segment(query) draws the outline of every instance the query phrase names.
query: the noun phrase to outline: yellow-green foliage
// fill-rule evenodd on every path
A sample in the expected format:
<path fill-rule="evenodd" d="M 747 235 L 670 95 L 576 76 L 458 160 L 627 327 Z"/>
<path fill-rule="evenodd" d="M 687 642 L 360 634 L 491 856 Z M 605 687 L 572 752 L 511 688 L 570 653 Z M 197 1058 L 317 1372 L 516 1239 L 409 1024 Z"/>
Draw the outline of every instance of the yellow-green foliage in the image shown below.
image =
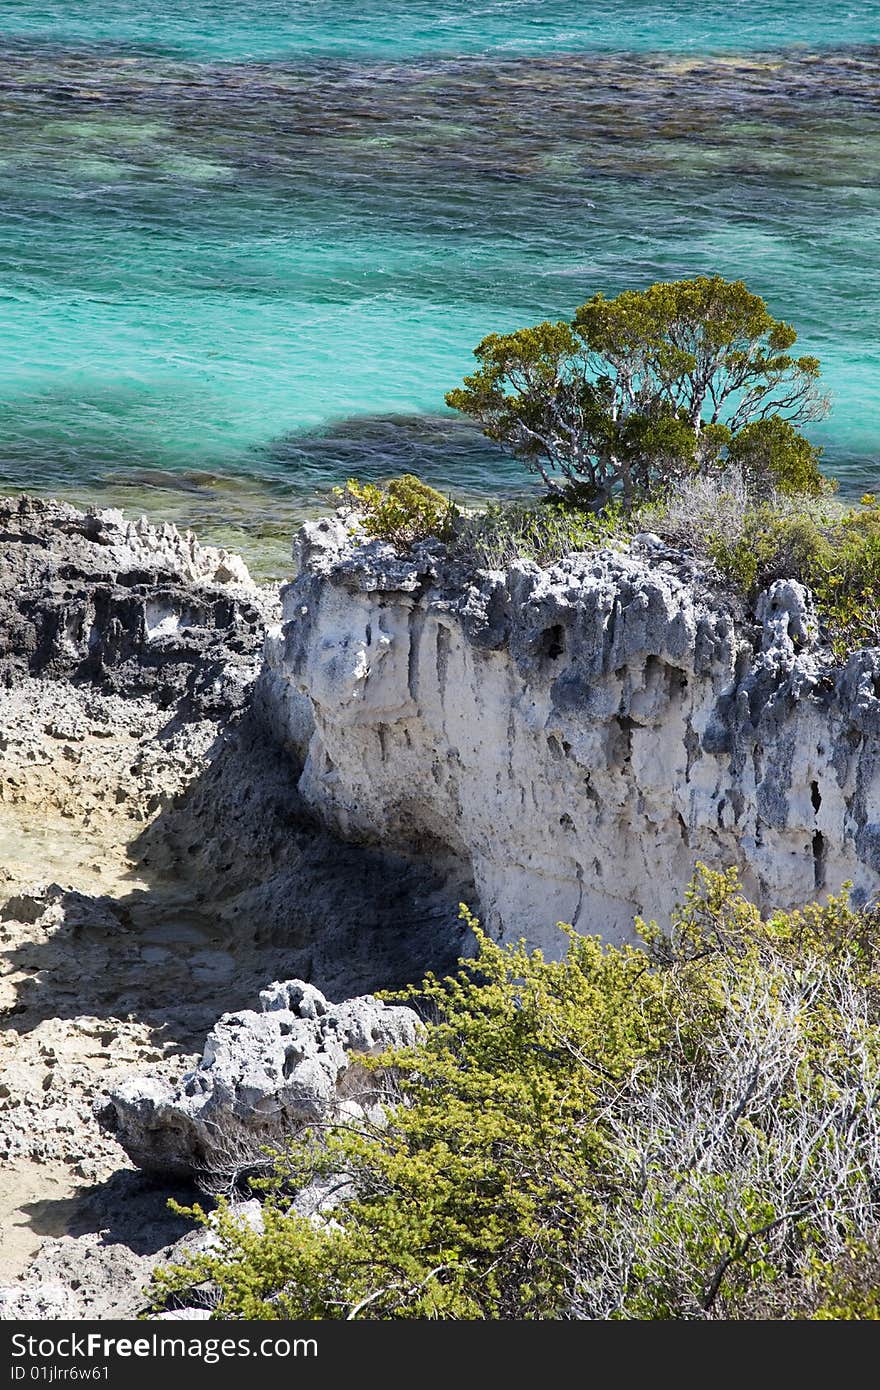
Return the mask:
<path fill-rule="evenodd" d="M 413 475 L 407 474 L 381 485 L 349 480 L 344 488 L 335 490 L 338 498 L 353 505 L 362 514 L 364 531 L 368 536 L 385 541 L 402 550 L 408 550 L 414 543 L 433 537 L 447 539 L 457 511 L 451 501 Z"/>
<path fill-rule="evenodd" d="M 778 577 L 797 578 L 813 589 L 820 617 L 838 657 L 842 659 L 857 646 L 880 642 L 880 510 L 872 496 L 866 496 L 862 506 L 836 516 L 813 518 L 806 509 L 803 514 L 778 513 L 770 503 L 747 511 L 740 535 L 732 541 L 721 534 L 711 539 L 710 552 L 717 566 L 745 593 L 751 596 Z"/>
<path fill-rule="evenodd" d="M 739 469 L 750 490 L 757 496 L 773 491 L 791 496 L 818 496 L 828 487 L 818 467 L 823 450 L 811 444 L 789 421 L 778 415 L 771 415 L 746 425 L 727 444 L 726 467 Z"/>
<path fill-rule="evenodd" d="M 624 539 L 630 532 L 630 523 L 620 507 L 610 504 L 597 513 L 556 499 L 536 502 L 507 502 L 491 503 L 483 510 L 463 520 L 457 530 L 452 549 L 453 556 L 482 569 L 502 569 L 515 560 L 526 559 L 545 565 L 552 564 L 570 553 L 597 548 L 615 539 Z"/>
<path fill-rule="evenodd" d="M 826 1287 L 842 1256 L 875 1223 L 879 1029 L 876 925 L 842 898 L 765 921 L 738 891 L 736 875 L 701 871 L 668 935 L 639 922 L 646 949 L 607 947 L 566 927 L 562 961 L 490 941 L 470 916 L 478 951 L 451 979 L 428 978 L 408 995 L 430 1020 L 417 1046 L 370 1063 L 395 1070 L 400 1097 L 383 1127 L 337 1128 L 293 1145 L 268 1188 L 263 1234 L 244 1228 L 223 1204 L 211 1218 L 218 1244 L 159 1278 L 159 1294 L 211 1280 L 218 1290 L 217 1316 L 233 1318 L 677 1318 L 741 1316 L 769 1293 L 785 1306 L 784 1288 Z M 353 1196 L 318 1225 L 291 1213 L 289 1192 L 314 1174 L 344 1173 Z M 849 1286 L 834 1294 L 843 1308 Z"/>
<path fill-rule="evenodd" d="M 860 1240 L 847 1250 L 842 1259 L 820 1272 L 814 1281 L 816 1305 L 804 1312 L 812 1320 L 880 1320 L 880 1254 L 876 1245 Z"/>

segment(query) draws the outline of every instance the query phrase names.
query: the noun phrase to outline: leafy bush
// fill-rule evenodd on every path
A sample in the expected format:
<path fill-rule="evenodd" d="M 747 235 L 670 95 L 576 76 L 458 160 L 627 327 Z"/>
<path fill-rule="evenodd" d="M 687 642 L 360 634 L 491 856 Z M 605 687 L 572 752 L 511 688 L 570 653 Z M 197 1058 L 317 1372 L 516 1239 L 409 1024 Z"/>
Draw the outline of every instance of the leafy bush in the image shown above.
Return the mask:
<path fill-rule="evenodd" d="M 841 659 L 860 646 L 880 643 L 880 510 L 871 499 L 868 506 L 832 514 L 782 513 L 770 503 L 745 511 L 739 536 L 716 534 L 709 542 L 709 553 L 723 574 L 750 597 L 776 578 L 791 577 L 802 581 L 813 590 L 820 618 L 836 655 Z"/>
<path fill-rule="evenodd" d="M 709 553 L 721 571 L 744 593 L 752 597 L 776 579 L 786 577 L 804 579 L 829 557 L 830 545 L 822 529 L 811 516 L 780 513 L 770 504 L 746 511 L 741 533 L 734 538 L 717 533 L 709 539 Z"/>
<path fill-rule="evenodd" d="M 442 540 L 450 537 L 457 510 L 451 501 L 413 475 L 406 474 L 381 486 L 350 479 L 343 488 L 335 489 L 336 499 L 360 512 L 364 531 L 368 536 L 388 542 L 401 550 L 407 550 L 416 543 L 434 537 Z"/>
<path fill-rule="evenodd" d="M 478 950 L 454 978 L 426 980 L 410 993 L 431 1020 L 417 1046 L 376 1059 L 371 1065 L 395 1068 L 401 1095 L 382 1128 L 331 1128 L 324 1142 L 299 1142 L 282 1158 L 268 1191 L 263 1234 L 245 1228 L 223 1204 L 212 1217 L 217 1243 L 159 1279 L 163 1293 L 210 1280 L 217 1287 L 217 1316 L 236 1318 L 697 1318 L 750 1316 L 754 1307 L 775 1307 L 774 1316 L 800 1316 L 808 1304 L 829 1317 L 873 1314 L 876 1303 L 848 1274 L 859 1242 L 877 1242 L 880 1157 L 880 980 L 875 919 L 852 909 L 845 898 L 765 920 L 739 893 L 735 874 L 701 870 L 668 934 L 638 922 L 647 949 L 609 947 L 564 927 L 567 952 L 559 962 L 490 941 L 471 918 Z M 308 1221 L 290 1209 L 290 1192 L 315 1174 L 344 1174 L 352 1196 L 326 1217 Z"/>
<path fill-rule="evenodd" d="M 778 415 L 771 415 L 746 425 L 731 439 L 726 451 L 726 468 L 739 470 L 745 480 L 749 491 L 755 497 L 766 496 L 774 491 L 791 496 L 818 496 L 829 487 L 818 466 L 823 450 L 813 445 L 792 426 L 791 422 Z"/>
<path fill-rule="evenodd" d="M 814 589 L 820 612 L 824 614 L 837 654 L 842 657 L 860 645 L 880 643 L 880 507 L 870 506 L 864 510 L 848 512 L 841 520 L 838 529 L 830 537 L 832 552 L 807 580 Z"/>

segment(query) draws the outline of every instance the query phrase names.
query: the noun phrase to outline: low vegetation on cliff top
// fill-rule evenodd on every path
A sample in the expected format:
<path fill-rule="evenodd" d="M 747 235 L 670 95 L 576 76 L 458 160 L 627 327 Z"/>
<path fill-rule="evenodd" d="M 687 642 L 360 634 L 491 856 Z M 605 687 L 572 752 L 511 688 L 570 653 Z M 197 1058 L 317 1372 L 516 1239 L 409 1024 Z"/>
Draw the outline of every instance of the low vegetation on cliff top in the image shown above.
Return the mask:
<path fill-rule="evenodd" d="M 435 536 L 443 540 L 450 555 L 474 570 L 501 570 L 520 558 L 549 566 L 569 554 L 630 541 L 637 533 L 656 533 L 672 547 L 713 567 L 718 579 L 751 603 L 775 579 L 792 578 L 804 583 L 814 594 L 823 637 L 840 661 L 861 646 L 880 644 L 880 508 L 874 495 L 865 495 L 859 505 L 847 508 L 838 501 L 830 488 L 818 493 L 796 494 L 774 491 L 756 497 L 739 472 L 731 471 L 717 477 L 694 477 L 628 511 L 615 501 L 594 512 L 564 497 L 536 501 L 500 501 L 469 515 L 413 477 L 395 480 L 383 488 L 349 483 L 344 499 L 360 509 L 366 533 L 404 549 Z M 407 511 L 400 498 L 418 498 L 418 505 Z"/>
<path fill-rule="evenodd" d="M 740 893 L 735 876 L 701 870 L 668 936 L 640 921 L 644 949 L 610 947 L 565 928 L 567 950 L 560 962 L 490 941 L 471 918 L 478 950 L 454 978 L 429 978 L 406 995 L 428 1021 L 418 1046 L 374 1060 L 395 1074 L 398 1094 L 381 1128 L 336 1128 L 298 1142 L 281 1158 L 269 1187 L 262 1233 L 242 1224 L 224 1205 L 211 1216 L 215 1245 L 159 1279 L 160 1296 L 207 1282 L 216 1289 L 216 1317 L 248 1319 L 593 1319 L 880 1318 L 880 959 L 876 919 L 852 909 L 845 897 L 765 921 Z M 350 1197 L 325 1218 L 308 1220 L 291 1212 L 290 1194 L 313 1177 L 344 1174 Z"/>
<path fill-rule="evenodd" d="M 718 578 L 751 602 L 775 578 L 796 578 L 814 593 L 823 636 L 840 660 L 857 647 L 880 643 L 880 508 L 871 494 L 849 509 L 837 501 L 819 466 L 821 453 L 796 427 L 827 412 L 816 358 L 794 355 L 795 329 L 771 317 L 762 298 L 716 275 L 626 292 L 609 301 L 599 294 L 578 309 L 570 323 L 544 323 L 506 335 L 491 334 L 474 349 L 480 367 L 446 401 L 478 422 L 485 433 L 539 475 L 548 491 L 542 499 L 499 502 L 471 515 L 411 475 L 379 487 L 351 480 L 339 496 L 360 511 L 365 532 L 405 549 L 434 535 L 444 541 L 453 557 L 476 569 L 499 569 L 520 558 L 549 565 L 571 552 L 590 550 L 648 530 L 715 568 Z"/>

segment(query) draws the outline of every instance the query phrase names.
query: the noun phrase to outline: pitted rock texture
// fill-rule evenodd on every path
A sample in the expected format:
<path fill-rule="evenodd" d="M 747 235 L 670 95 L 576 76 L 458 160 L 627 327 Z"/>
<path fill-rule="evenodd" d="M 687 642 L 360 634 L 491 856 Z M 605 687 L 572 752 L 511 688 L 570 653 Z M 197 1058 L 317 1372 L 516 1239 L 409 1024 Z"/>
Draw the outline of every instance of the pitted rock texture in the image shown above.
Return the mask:
<path fill-rule="evenodd" d="M 183 699 L 201 715 L 223 718 L 242 705 L 253 677 L 271 596 L 254 585 L 241 558 L 225 551 L 202 547 L 191 533 L 181 534 L 171 525 L 155 526 L 145 520 L 127 521 L 119 511 L 82 512 L 56 501 L 24 497 L 0 500 L 0 687 L 12 687 L 28 675 L 90 681 L 104 692 L 131 695 L 136 681 L 139 692 L 166 706 Z"/>
<path fill-rule="evenodd" d="M 134 1077 L 117 1085 L 107 1099 L 96 1102 L 96 1115 L 139 1167 L 165 1174 L 230 1174 L 262 1162 L 264 1148 L 309 1126 L 344 1117 L 354 1121 L 381 1118 L 382 1076 L 357 1065 L 350 1054 L 375 1055 L 389 1048 L 413 1045 L 419 1024 L 413 1011 L 366 996 L 331 1005 L 315 987 L 300 980 L 274 984 L 260 994 L 262 1012 L 244 1011 L 224 1015 L 209 1034 L 200 1063 L 175 1086 L 154 1077 Z"/>
<path fill-rule="evenodd" d="M 740 868 L 746 890 L 760 905 L 793 907 L 852 880 L 856 902 L 876 896 L 880 882 L 880 651 L 859 650 L 841 668 L 821 645 L 809 593 L 790 581 L 772 586 L 753 615 L 723 591 L 713 576 L 648 534 L 616 549 L 570 556 L 549 570 L 521 561 L 504 572 L 463 573 L 432 543 L 403 558 L 378 541 L 359 543 L 342 517 L 306 524 L 294 547 L 301 571 L 282 593 L 284 624 L 270 634 L 257 696 L 272 728 L 305 760 L 299 789 L 318 813 L 344 834 L 456 860 L 473 876 L 481 910 L 492 932 L 559 950 L 558 920 L 619 940 L 631 936 L 634 913 L 666 919 L 698 862 Z"/>

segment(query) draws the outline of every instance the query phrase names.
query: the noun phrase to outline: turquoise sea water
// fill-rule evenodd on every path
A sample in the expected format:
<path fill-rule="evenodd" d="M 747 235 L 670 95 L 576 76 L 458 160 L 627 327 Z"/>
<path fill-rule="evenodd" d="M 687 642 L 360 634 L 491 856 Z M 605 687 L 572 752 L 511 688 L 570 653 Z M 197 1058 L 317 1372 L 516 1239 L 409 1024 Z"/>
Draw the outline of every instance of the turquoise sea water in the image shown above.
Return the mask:
<path fill-rule="evenodd" d="M 0 488 L 33 488 L 162 514 L 243 548 L 266 572 L 280 571 L 291 521 L 351 472 L 374 476 L 408 467 L 467 496 L 518 486 L 521 470 L 444 411 L 443 394 L 469 367 L 471 348 L 486 331 L 569 313 L 590 294 L 706 271 L 744 277 L 823 359 L 835 409 L 815 434 L 848 491 L 880 486 L 880 5 L 750 4 L 505 0 L 485 4 L 324 0 L 140 0 L 0 0 Z"/>

